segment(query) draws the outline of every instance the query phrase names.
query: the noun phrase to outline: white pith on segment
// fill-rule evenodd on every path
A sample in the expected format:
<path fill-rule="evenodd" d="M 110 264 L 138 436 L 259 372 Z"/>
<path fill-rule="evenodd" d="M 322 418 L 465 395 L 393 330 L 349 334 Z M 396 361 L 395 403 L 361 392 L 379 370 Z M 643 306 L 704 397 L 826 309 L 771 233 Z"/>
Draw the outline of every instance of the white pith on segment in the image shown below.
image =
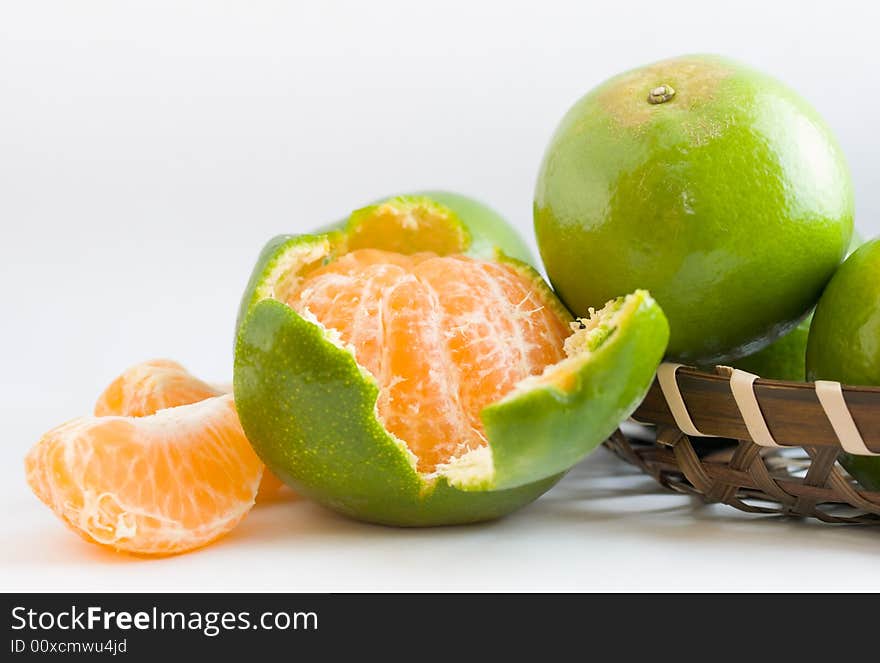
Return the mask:
<path fill-rule="evenodd" d="M 27 479 L 37 496 L 78 533 L 99 543 L 141 554 L 170 554 L 203 546 L 233 527 L 251 509 L 262 475 L 262 467 L 239 426 L 231 394 L 190 404 L 161 410 L 152 415 L 136 418 L 119 416 L 81 417 L 48 432 L 31 451 L 26 462 Z M 215 482 L 229 476 L 229 490 L 219 490 Z M 111 470 L 121 466 L 128 470 L 122 475 Z M 187 447 L 184 456 L 179 452 L 182 444 Z M 158 484 L 167 490 L 157 491 Z"/>
<path fill-rule="evenodd" d="M 300 290 L 287 294 L 287 303 L 299 312 L 309 311 L 326 327 L 341 332 L 344 343 L 354 346 L 358 362 L 375 377 L 380 388 L 378 408 L 384 427 L 406 441 L 418 457 L 422 473 L 433 473 L 435 465 L 487 445 L 479 413 L 484 407 L 504 396 L 522 378 L 542 372 L 546 365 L 562 358 L 566 327 L 520 273 L 506 265 L 480 261 L 463 256 L 440 256 L 424 253 L 407 256 L 363 248 L 341 257 L 329 266 L 315 270 L 303 281 Z"/>
<path fill-rule="evenodd" d="M 558 309 L 546 306 L 546 294 L 531 287 L 528 277 L 506 264 L 475 261 L 464 256 L 440 257 L 426 252 L 414 258 L 391 253 L 388 261 L 369 265 L 365 269 L 349 256 L 359 253 L 387 253 L 365 248 L 334 259 L 332 271 L 306 267 L 323 262 L 316 251 L 291 246 L 275 259 L 260 291 L 289 305 L 311 322 L 320 324 L 328 340 L 354 355 L 362 373 L 371 375 L 379 390 L 376 408 L 382 426 L 403 441 L 414 424 L 435 434 L 421 436 L 440 441 L 436 455 L 456 459 L 487 445 L 479 414 L 483 407 L 500 398 L 523 377 L 540 373 L 546 365 L 547 346 L 554 347 L 552 361 L 563 358 L 562 340 L 567 332 L 564 320 L 553 316 L 555 331 L 551 333 L 546 321 Z M 419 364 L 425 371 L 414 375 L 409 366 L 400 367 L 401 356 L 392 350 L 417 342 L 426 355 Z M 449 263 L 468 272 L 466 280 L 447 277 Z M 473 292 L 486 292 L 485 307 L 475 310 Z M 395 262 L 418 262 L 414 273 Z M 440 467 L 422 467 L 425 477 L 444 469 Z M 284 284 L 265 284 L 273 278 L 283 278 Z M 468 363 L 469 358 L 480 358 L 479 365 Z M 449 471 L 455 472 L 462 464 L 453 464 Z"/>
<path fill-rule="evenodd" d="M 536 388 L 550 385 L 554 385 L 563 390 L 567 388 L 566 382 L 568 377 L 587 362 L 593 353 L 601 347 L 614 333 L 620 326 L 622 319 L 629 316 L 633 309 L 639 305 L 638 290 L 635 295 L 629 295 L 609 301 L 599 312 L 590 307 L 587 317 L 577 319 L 570 324 L 573 332 L 564 342 L 565 359 L 547 366 L 540 375 L 528 377 L 520 382 L 501 402 L 515 398 Z"/>
<path fill-rule="evenodd" d="M 570 323 L 573 333 L 565 339 L 564 346 L 566 357 L 558 362 L 548 365 L 540 375 L 528 377 L 522 380 L 506 395 L 496 402 L 500 404 L 527 394 L 532 391 L 553 385 L 565 391 L 567 377 L 589 362 L 590 357 L 605 343 L 610 340 L 625 319 L 639 306 L 640 298 L 638 292 L 608 302 L 600 311 L 589 309 L 587 317 L 578 319 Z M 490 446 L 471 450 L 454 458 L 447 463 L 439 465 L 431 478 L 443 476 L 453 486 L 462 490 L 477 490 L 489 488 L 493 485 L 495 470 Z"/>
<path fill-rule="evenodd" d="M 338 330 L 326 327 L 307 308 L 299 313 L 304 319 L 319 328 L 322 332 L 325 339 L 333 345 L 351 355 L 362 377 L 367 381 L 372 384 L 379 390 L 380 386 L 375 377 L 357 359 L 355 348 L 350 343 L 346 343 Z M 382 424 L 385 431 L 404 455 L 413 470 L 417 470 L 418 458 L 410 449 L 405 442 L 385 428 L 379 412 L 377 400 L 373 407 L 375 419 Z"/>

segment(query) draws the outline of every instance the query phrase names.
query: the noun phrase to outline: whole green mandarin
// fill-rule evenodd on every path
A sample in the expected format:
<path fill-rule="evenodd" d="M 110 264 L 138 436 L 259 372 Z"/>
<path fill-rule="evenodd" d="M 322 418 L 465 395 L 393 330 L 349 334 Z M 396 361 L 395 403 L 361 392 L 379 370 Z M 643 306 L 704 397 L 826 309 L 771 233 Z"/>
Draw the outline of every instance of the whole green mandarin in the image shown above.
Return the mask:
<path fill-rule="evenodd" d="M 810 331 L 806 357 L 807 376 L 809 380 L 828 379 L 856 385 L 880 385 L 880 238 L 866 243 L 847 259 L 831 280 L 817 305 Z"/>
<path fill-rule="evenodd" d="M 578 311 L 597 306 L 621 293 L 647 287 L 666 313 L 672 330 L 668 356 L 692 363 L 722 362 L 754 353 L 797 326 L 814 304 L 845 254 L 852 233 L 853 191 L 845 160 L 829 129 L 806 101 L 774 79 L 735 62 L 715 56 L 695 55 L 666 60 L 621 74 L 601 84 L 577 102 L 560 123 L 544 157 L 535 191 L 534 220 L 538 244 L 549 278 L 567 307 Z"/>
<path fill-rule="evenodd" d="M 865 244 L 847 259 L 829 283 L 816 308 L 809 334 L 806 357 L 807 379 L 833 380 L 852 385 L 880 385 L 880 240 L 876 239 Z M 863 486 L 871 490 L 880 490 L 880 458 L 854 456 L 842 453 L 840 461 Z"/>

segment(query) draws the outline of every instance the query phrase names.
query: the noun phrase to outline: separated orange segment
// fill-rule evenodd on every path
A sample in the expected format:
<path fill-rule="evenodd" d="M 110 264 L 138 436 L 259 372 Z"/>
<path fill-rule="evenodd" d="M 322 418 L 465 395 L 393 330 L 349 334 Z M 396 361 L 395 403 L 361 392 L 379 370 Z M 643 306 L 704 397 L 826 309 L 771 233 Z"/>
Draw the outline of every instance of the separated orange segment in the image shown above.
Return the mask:
<path fill-rule="evenodd" d="M 93 411 L 96 416 L 118 415 L 138 417 L 150 415 L 162 409 L 193 403 L 215 396 L 220 395 L 222 391 L 196 378 L 178 363 L 170 360 L 159 359 L 144 362 L 133 366 L 114 380 L 100 396 Z"/>
<path fill-rule="evenodd" d="M 27 480 L 35 494 L 84 539 L 129 552 L 154 555 L 178 553 L 203 546 L 232 529 L 252 507 L 264 468 L 243 434 L 231 395 L 222 395 L 141 417 L 91 416 L 73 420 L 46 433 L 25 458 Z"/>
<path fill-rule="evenodd" d="M 567 323 L 524 275 L 508 264 L 487 262 L 463 256 L 441 256 L 431 253 L 402 254 L 361 248 L 309 273 L 297 290 L 287 295 L 288 303 L 301 314 L 315 316 L 325 327 L 337 330 L 343 342 L 352 346 L 358 360 L 379 383 L 378 413 L 387 429 L 404 441 L 418 458 L 418 470 L 429 473 L 453 457 L 486 444 L 479 411 L 510 392 L 519 381 L 564 358 L 564 339 L 571 333 Z"/>
<path fill-rule="evenodd" d="M 166 359 L 155 359 L 136 364 L 128 369 L 115 379 L 100 396 L 94 408 L 94 415 L 99 416 L 116 415 L 138 417 L 151 415 L 163 409 L 195 403 L 225 393 L 229 391 L 200 380 L 187 371 L 180 363 Z M 256 499 L 261 502 L 275 495 L 285 485 L 271 473 L 266 470 Z"/>

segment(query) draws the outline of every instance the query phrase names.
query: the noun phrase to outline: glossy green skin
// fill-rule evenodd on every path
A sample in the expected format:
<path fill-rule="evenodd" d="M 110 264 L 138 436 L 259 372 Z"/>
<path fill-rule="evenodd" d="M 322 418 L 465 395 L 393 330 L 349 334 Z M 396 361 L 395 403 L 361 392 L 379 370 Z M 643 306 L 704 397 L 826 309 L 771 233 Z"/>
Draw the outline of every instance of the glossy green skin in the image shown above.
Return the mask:
<path fill-rule="evenodd" d="M 785 380 L 802 382 L 806 380 L 806 351 L 812 317 L 812 312 L 791 331 L 758 352 L 732 362 L 731 366 L 747 371 L 767 379 Z M 858 230 L 854 228 L 849 250 L 850 254 L 865 242 Z"/>
<path fill-rule="evenodd" d="M 375 381 L 362 373 L 351 354 L 328 341 L 318 326 L 305 320 L 286 304 L 273 300 L 261 300 L 247 314 L 239 334 L 235 358 L 234 387 L 236 403 L 243 428 L 259 456 L 274 473 L 303 494 L 350 517 L 386 525 L 425 526 L 467 523 L 497 518 L 532 501 L 556 483 L 565 471 L 599 445 L 638 405 L 650 385 L 668 340 L 668 326 L 661 310 L 646 293 L 639 293 L 631 314 L 573 375 L 570 389 L 562 390 L 546 384 L 486 408 L 482 414 L 495 465 L 494 480 L 464 489 L 453 487 L 442 477 L 432 483 L 417 473 L 405 454 L 374 416 L 378 390 Z"/>
<path fill-rule="evenodd" d="M 880 385 L 880 240 L 876 239 L 865 244 L 846 260 L 828 285 L 817 306 L 810 331 L 806 357 L 807 376 L 809 380 L 833 380 L 852 385 Z M 841 463 L 862 485 L 871 490 L 880 490 L 880 458 L 853 456 L 841 453 Z"/>
<path fill-rule="evenodd" d="M 497 474 L 496 487 L 513 486 L 540 476 L 567 470 L 610 436 L 620 423 L 629 417 L 644 397 L 663 354 L 669 337 L 669 325 L 663 312 L 646 291 L 638 291 L 632 296 L 638 299 L 625 331 L 617 334 L 596 350 L 583 368 L 575 373 L 573 382 L 564 392 L 554 388 L 535 389 L 513 400 L 489 406 L 480 413 L 490 442 Z"/>
<path fill-rule="evenodd" d="M 690 363 L 717 363 L 754 353 L 797 325 L 812 307 L 844 255 L 852 231 L 853 189 L 843 155 L 823 121 L 803 99 L 771 78 L 733 62 L 710 56 L 692 56 L 655 64 L 650 77 L 622 97 L 613 114 L 604 102 L 630 73 L 610 79 L 578 101 L 561 122 L 544 156 L 535 191 L 534 217 L 538 246 L 551 281 L 565 304 L 574 311 L 599 306 L 610 297 L 640 287 L 649 289 L 663 308 L 672 328 L 668 352 L 671 357 Z M 684 102 L 692 91 L 682 73 L 682 61 L 723 68 L 729 73 L 694 103 Z M 670 84 L 679 93 L 666 103 L 650 105 L 645 98 L 652 85 Z"/>

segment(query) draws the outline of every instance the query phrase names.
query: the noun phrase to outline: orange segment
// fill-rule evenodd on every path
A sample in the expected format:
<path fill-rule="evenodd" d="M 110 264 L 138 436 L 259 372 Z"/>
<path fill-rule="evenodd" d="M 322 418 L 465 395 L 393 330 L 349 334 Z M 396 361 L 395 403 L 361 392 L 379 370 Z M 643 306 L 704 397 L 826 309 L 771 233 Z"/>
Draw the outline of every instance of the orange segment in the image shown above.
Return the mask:
<path fill-rule="evenodd" d="M 454 262 L 441 258 L 423 263 L 417 270 L 421 278 L 427 281 L 437 294 L 444 316 L 441 325 L 447 332 L 447 344 L 452 365 L 457 367 L 459 398 L 469 426 L 475 433 L 468 447 L 473 449 L 477 440 L 482 440 L 482 424 L 479 414 L 482 409 L 509 393 L 521 379 L 541 373 L 545 367 L 564 359 L 563 340 L 571 330 L 539 300 L 533 288 L 526 284 L 521 275 L 506 266 L 485 262 L 474 265 L 474 261 L 463 259 Z M 476 297 L 474 293 L 488 293 L 488 300 Z"/>
<path fill-rule="evenodd" d="M 194 377 L 177 362 L 159 359 L 141 363 L 130 368 L 112 382 L 102 394 L 95 405 L 94 412 L 95 416 L 119 415 L 140 417 L 152 414 L 162 409 L 193 403 L 222 394 L 220 390 Z"/>
<path fill-rule="evenodd" d="M 163 409 L 195 403 L 227 392 L 231 390 L 211 385 L 198 379 L 177 362 L 165 359 L 154 359 L 132 366 L 113 381 L 101 395 L 93 410 L 96 416 L 116 415 L 138 417 L 151 415 Z M 277 493 L 284 484 L 267 470 L 263 477 L 257 499 L 262 502 Z"/>
<path fill-rule="evenodd" d="M 383 315 L 384 355 L 379 377 L 381 388 L 378 404 L 379 412 L 387 429 L 405 441 L 419 459 L 420 468 L 429 471 L 458 451 L 465 451 L 473 436 L 462 414 L 461 404 L 458 400 L 458 374 L 447 353 L 444 330 L 441 326 L 443 313 L 437 295 L 429 285 L 411 275 L 385 294 Z"/>
<path fill-rule="evenodd" d="M 508 393 L 523 378 L 541 373 L 545 367 L 564 358 L 563 342 L 570 333 L 568 325 L 524 276 L 509 266 L 458 256 L 438 256 L 430 252 L 407 255 L 372 249 L 354 251 L 310 273 L 287 301 L 299 313 L 313 315 L 326 327 L 337 330 L 345 343 L 353 346 L 357 359 L 379 382 L 378 413 L 388 430 L 403 440 L 418 458 L 418 470 L 429 473 L 451 458 L 486 444 L 479 411 Z"/>
<path fill-rule="evenodd" d="M 78 418 L 47 433 L 25 458 L 26 477 L 34 493 L 72 528 L 88 540 L 132 553 L 156 555 L 178 553 L 204 546 L 233 528 L 253 505 L 263 468 L 241 428 L 231 395 L 223 395 L 141 417 L 95 416 Z"/>

